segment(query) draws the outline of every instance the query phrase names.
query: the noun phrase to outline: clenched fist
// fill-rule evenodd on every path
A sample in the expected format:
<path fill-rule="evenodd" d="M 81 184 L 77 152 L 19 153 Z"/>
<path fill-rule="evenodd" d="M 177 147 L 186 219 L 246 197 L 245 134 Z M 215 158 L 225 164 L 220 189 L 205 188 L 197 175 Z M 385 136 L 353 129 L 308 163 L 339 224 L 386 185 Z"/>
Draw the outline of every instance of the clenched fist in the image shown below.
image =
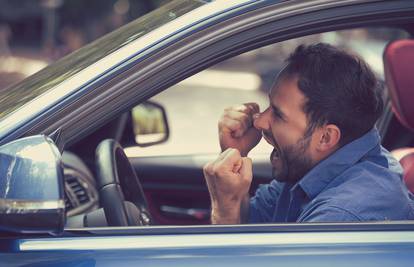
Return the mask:
<path fill-rule="evenodd" d="M 224 112 L 218 123 L 220 145 L 223 152 L 228 148 L 234 148 L 240 151 L 242 156 L 247 156 L 248 152 L 259 143 L 261 136 L 261 132 L 255 128 L 253 124 L 255 117 L 260 113 L 260 109 L 257 103 L 245 103 L 245 104 L 238 106 L 227 108 Z"/>
<path fill-rule="evenodd" d="M 212 222 L 220 224 L 240 223 L 241 219 L 241 207 L 246 198 L 248 198 L 248 193 L 252 179 L 252 162 L 250 158 L 242 157 L 240 153 L 237 149 L 229 148 L 219 155 L 219 156 L 215 161 L 208 163 L 204 166 L 204 174 L 210 194 L 212 207 Z"/>

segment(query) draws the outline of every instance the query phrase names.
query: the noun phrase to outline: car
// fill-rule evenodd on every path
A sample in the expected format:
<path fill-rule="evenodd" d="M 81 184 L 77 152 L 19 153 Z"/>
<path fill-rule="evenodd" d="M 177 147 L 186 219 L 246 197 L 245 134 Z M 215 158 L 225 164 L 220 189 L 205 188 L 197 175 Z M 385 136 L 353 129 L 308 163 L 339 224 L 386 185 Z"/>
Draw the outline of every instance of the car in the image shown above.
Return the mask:
<path fill-rule="evenodd" d="M 351 223 L 334 223 L 209 225 L 209 197 L 202 170 L 203 165 L 216 157 L 219 150 L 218 144 L 206 143 L 214 139 L 215 125 L 223 105 L 232 104 L 222 98 L 238 102 L 254 97 L 258 101 L 265 101 L 266 92 L 228 89 L 217 88 L 207 87 L 218 79 L 223 85 L 235 83 L 239 78 L 209 76 L 207 85 L 195 106 L 194 82 L 188 86 L 189 80 L 208 71 L 226 68 L 231 62 L 238 67 L 245 57 L 265 58 L 265 65 L 269 63 L 265 47 L 286 41 L 294 47 L 302 38 L 324 33 L 325 41 L 335 39 L 338 45 L 344 46 L 362 34 L 341 34 L 338 30 L 371 29 L 375 40 L 390 41 L 401 38 L 409 38 L 414 32 L 414 1 L 320 0 L 298 1 L 254 0 L 223 1 L 175 0 L 80 49 L 2 92 L 0 106 L 0 266 L 224 266 L 279 265 L 288 266 L 412 266 L 414 259 L 414 223 L 410 221 L 394 221 Z M 392 112 L 389 96 L 385 91 L 386 111 L 377 124 L 384 146 L 390 150 L 412 145 L 413 136 Z M 261 184 L 270 182 L 270 165 L 265 147 L 254 153 L 254 177 L 251 193 Z M 376 45 L 366 48 L 369 42 L 363 40 L 350 45 L 367 57 Z M 257 66 L 264 87 L 268 87 L 269 71 Z M 171 152 L 170 142 L 180 152 Z M 339 43 L 337 35 L 344 37 Z M 195 109 L 187 109 L 186 103 Z"/>

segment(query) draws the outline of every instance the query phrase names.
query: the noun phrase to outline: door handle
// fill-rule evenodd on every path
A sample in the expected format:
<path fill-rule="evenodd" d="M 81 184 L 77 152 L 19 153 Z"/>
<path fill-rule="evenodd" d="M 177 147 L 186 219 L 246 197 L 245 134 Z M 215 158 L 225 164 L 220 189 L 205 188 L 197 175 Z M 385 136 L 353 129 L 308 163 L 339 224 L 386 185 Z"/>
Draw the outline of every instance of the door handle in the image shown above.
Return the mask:
<path fill-rule="evenodd" d="M 210 214 L 210 210 L 208 209 L 188 208 L 190 209 L 178 207 L 165 205 L 162 205 L 160 208 L 162 212 L 179 217 L 184 218 L 200 220 L 205 220 L 209 218 Z"/>

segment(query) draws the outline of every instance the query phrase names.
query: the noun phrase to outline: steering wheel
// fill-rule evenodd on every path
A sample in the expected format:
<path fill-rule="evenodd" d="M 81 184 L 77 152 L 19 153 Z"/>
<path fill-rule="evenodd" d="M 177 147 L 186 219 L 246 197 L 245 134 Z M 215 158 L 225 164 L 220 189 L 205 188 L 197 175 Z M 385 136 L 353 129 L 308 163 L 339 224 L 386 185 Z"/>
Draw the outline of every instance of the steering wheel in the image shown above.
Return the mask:
<path fill-rule="evenodd" d="M 148 208 L 147 202 L 138 178 L 123 149 L 119 143 L 112 139 L 106 139 L 99 144 L 96 150 L 97 181 L 100 200 L 100 203 L 103 208 L 107 222 L 109 226 L 124 226 L 147 225 L 151 224 L 151 217 Z"/>

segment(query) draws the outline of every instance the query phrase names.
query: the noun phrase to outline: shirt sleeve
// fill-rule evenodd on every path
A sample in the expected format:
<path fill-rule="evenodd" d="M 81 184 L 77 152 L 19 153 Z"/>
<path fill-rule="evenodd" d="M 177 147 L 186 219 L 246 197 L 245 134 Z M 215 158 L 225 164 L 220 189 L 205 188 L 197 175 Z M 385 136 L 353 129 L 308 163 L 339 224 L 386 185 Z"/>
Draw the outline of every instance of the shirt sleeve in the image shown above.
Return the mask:
<path fill-rule="evenodd" d="M 297 222 L 353 222 L 358 222 L 363 221 L 358 216 L 347 210 L 336 206 L 321 206 L 316 209 L 306 214 L 302 215 L 298 218 Z"/>
<path fill-rule="evenodd" d="M 281 192 L 282 184 L 274 180 L 270 184 L 260 185 L 255 194 L 250 200 L 249 215 L 249 223 L 267 223 L 272 222 L 273 214 L 275 210 L 276 204 Z"/>

